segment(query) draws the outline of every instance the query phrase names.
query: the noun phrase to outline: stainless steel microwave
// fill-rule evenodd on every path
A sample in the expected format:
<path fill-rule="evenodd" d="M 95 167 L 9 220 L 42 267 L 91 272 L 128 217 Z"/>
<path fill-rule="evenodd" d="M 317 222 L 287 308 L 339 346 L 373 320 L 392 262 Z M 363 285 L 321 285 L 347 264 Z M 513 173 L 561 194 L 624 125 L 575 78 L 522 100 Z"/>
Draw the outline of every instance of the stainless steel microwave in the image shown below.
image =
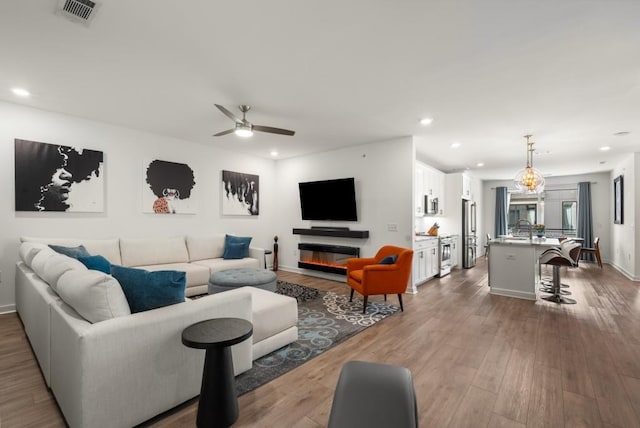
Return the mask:
<path fill-rule="evenodd" d="M 434 215 L 438 214 L 439 209 L 438 202 L 438 198 L 430 197 L 429 195 L 425 195 L 424 198 L 425 214 L 430 215 L 428 214 Z"/>

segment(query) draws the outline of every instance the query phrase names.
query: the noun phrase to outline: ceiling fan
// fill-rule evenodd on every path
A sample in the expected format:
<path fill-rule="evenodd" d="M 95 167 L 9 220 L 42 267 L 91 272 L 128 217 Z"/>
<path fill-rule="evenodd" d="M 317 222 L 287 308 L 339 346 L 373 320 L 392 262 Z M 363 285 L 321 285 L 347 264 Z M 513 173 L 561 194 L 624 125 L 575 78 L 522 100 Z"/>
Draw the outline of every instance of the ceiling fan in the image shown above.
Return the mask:
<path fill-rule="evenodd" d="M 267 126 L 255 125 L 246 120 L 246 113 L 250 110 L 250 106 L 246 105 L 240 105 L 239 108 L 243 115 L 242 119 L 237 118 L 236 116 L 223 106 L 216 104 L 214 105 L 224 114 L 235 122 L 235 128 L 226 130 L 213 135 L 216 136 L 222 136 L 233 132 L 240 137 L 249 137 L 253 135 L 253 131 L 257 131 L 277 134 L 293 136 L 295 131 Z"/>

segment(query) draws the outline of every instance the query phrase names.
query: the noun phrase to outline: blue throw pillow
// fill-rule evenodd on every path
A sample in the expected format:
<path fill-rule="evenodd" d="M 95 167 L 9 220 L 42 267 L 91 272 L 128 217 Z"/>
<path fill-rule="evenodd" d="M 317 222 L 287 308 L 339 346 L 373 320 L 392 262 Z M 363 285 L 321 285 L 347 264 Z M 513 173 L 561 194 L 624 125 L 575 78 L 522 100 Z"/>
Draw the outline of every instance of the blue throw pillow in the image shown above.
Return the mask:
<path fill-rule="evenodd" d="M 386 257 L 385 257 L 381 260 L 380 260 L 379 264 L 394 264 L 396 261 L 398 257 L 398 255 L 391 255 Z"/>
<path fill-rule="evenodd" d="M 91 255 L 82 244 L 76 247 L 67 247 L 56 245 L 49 245 L 50 248 L 59 253 L 76 259 L 80 257 L 87 257 Z"/>
<path fill-rule="evenodd" d="M 252 237 L 242 237 L 230 235 L 225 235 L 225 248 L 223 256 L 224 259 L 239 259 L 244 258 L 249 256 L 249 247 Z M 240 244 L 243 246 L 241 248 L 232 244 Z M 240 255 L 238 257 L 238 253 L 241 249 Z"/>
<path fill-rule="evenodd" d="M 226 243 L 225 246 L 225 250 L 223 255 L 223 259 L 243 259 L 245 256 L 245 244 L 239 243 Z"/>
<path fill-rule="evenodd" d="M 167 306 L 185 301 L 186 273 L 181 271 L 158 271 L 152 272 L 141 269 L 129 268 L 117 265 L 111 265 L 111 275 L 117 279 L 121 286 L 128 302 L 132 313 L 136 313 L 161 307 Z"/>
<path fill-rule="evenodd" d="M 90 256 L 78 257 L 78 260 L 85 265 L 88 269 L 101 271 L 107 274 L 110 274 L 111 267 L 111 263 L 104 257 L 100 255 Z"/>

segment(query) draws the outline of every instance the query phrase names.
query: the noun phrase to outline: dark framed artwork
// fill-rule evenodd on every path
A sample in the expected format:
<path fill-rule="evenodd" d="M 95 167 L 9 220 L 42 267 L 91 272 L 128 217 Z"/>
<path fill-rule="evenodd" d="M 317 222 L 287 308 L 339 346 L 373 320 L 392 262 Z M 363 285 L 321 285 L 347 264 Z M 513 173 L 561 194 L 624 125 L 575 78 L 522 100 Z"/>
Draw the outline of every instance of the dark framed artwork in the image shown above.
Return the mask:
<path fill-rule="evenodd" d="M 104 212 L 104 195 L 103 152 L 61 145 L 15 139 L 15 211 L 78 212 Z"/>
<path fill-rule="evenodd" d="M 614 224 L 623 224 L 624 201 L 623 184 L 623 176 L 621 175 L 614 179 Z"/>
<path fill-rule="evenodd" d="M 159 160 L 143 161 L 143 183 L 142 200 L 144 213 L 169 214 L 195 214 L 197 205 L 193 192 L 196 183 L 193 169 L 188 164 Z"/>
<path fill-rule="evenodd" d="M 255 216 L 259 215 L 259 175 L 222 170 L 222 187 L 221 192 L 222 198 L 222 215 L 240 215 Z"/>

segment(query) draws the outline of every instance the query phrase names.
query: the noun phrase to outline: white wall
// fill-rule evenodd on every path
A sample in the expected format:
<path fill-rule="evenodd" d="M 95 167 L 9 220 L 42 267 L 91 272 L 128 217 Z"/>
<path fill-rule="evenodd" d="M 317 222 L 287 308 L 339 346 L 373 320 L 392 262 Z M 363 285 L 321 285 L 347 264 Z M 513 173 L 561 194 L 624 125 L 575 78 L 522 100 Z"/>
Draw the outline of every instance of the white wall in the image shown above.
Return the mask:
<path fill-rule="evenodd" d="M 636 153 L 628 156 L 615 167 L 609 178 L 609 184 L 611 191 L 609 205 L 611 213 L 611 219 L 610 226 L 613 246 L 610 258 L 612 264 L 629 278 L 640 280 L 640 263 L 638 251 L 640 241 L 635 226 L 638 216 L 638 209 L 636 205 L 636 200 L 640 200 L 637 193 L 640 186 L 636 186 L 635 172 L 640 166 L 638 162 L 640 154 Z M 613 224 L 613 206 L 614 202 L 613 187 L 613 180 L 621 174 L 623 177 L 623 192 L 624 196 L 623 215 L 623 225 Z"/>
<path fill-rule="evenodd" d="M 0 206 L 0 312 L 13 310 L 15 265 L 20 236 L 97 238 L 118 237 L 162 237 L 192 234 L 234 233 L 253 236 L 252 245 L 271 248 L 275 220 L 281 209 L 276 196 L 280 194 L 275 182 L 275 161 L 245 156 L 217 149 L 213 140 L 209 146 L 160 136 L 92 121 L 0 102 L 0 116 L 2 120 L 0 131 L 0 191 L 3 196 Z M 100 150 L 104 152 L 105 168 L 105 212 L 97 214 L 65 213 L 38 213 L 16 212 L 14 208 L 14 138 Z M 196 215 L 158 215 L 142 213 L 141 202 L 143 160 L 150 158 L 186 163 L 194 169 L 196 182 L 193 194 L 201 203 Z M 257 174 L 260 178 L 260 215 L 256 217 L 222 217 L 220 210 L 220 182 L 222 169 Z"/>
<path fill-rule="evenodd" d="M 372 257 L 380 247 L 387 244 L 412 248 L 413 230 L 413 165 L 414 151 L 412 138 L 399 139 L 346 148 L 277 162 L 277 203 L 278 209 L 277 228 L 279 239 L 279 268 L 286 270 L 297 271 L 298 253 L 297 244 L 301 242 L 330 244 L 360 247 L 361 257 Z M 302 221 L 298 188 L 298 182 L 343 178 L 355 177 L 358 222 L 320 222 Z M 308 228 L 312 226 L 333 226 L 348 227 L 352 230 L 369 230 L 369 239 L 363 239 L 292 235 L 292 228 Z M 344 277 L 303 270 L 307 274 L 326 277 L 344 282 Z M 388 224 L 397 224 L 397 231 L 388 230 Z"/>
<path fill-rule="evenodd" d="M 612 223 L 612 207 L 611 184 L 610 173 L 605 172 L 601 173 L 556 177 L 549 177 L 545 179 L 546 185 L 552 188 L 559 188 L 571 186 L 577 187 L 577 182 L 591 181 L 593 227 L 594 237 L 599 235 L 601 244 L 601 251 L 603 259 L 607 262 L 611 260 L 611 248 L 612 243 L 610 223 Z M 495 213 L 495 188 L 501 186 L 505 186 L 509 188 L 514 188 L 513 180 L 504 180 L 502 181 L 492 180 L 483 182 L 484 204 L 484 229 L 494 237 L 495 233 L 494 223 Z"/>

